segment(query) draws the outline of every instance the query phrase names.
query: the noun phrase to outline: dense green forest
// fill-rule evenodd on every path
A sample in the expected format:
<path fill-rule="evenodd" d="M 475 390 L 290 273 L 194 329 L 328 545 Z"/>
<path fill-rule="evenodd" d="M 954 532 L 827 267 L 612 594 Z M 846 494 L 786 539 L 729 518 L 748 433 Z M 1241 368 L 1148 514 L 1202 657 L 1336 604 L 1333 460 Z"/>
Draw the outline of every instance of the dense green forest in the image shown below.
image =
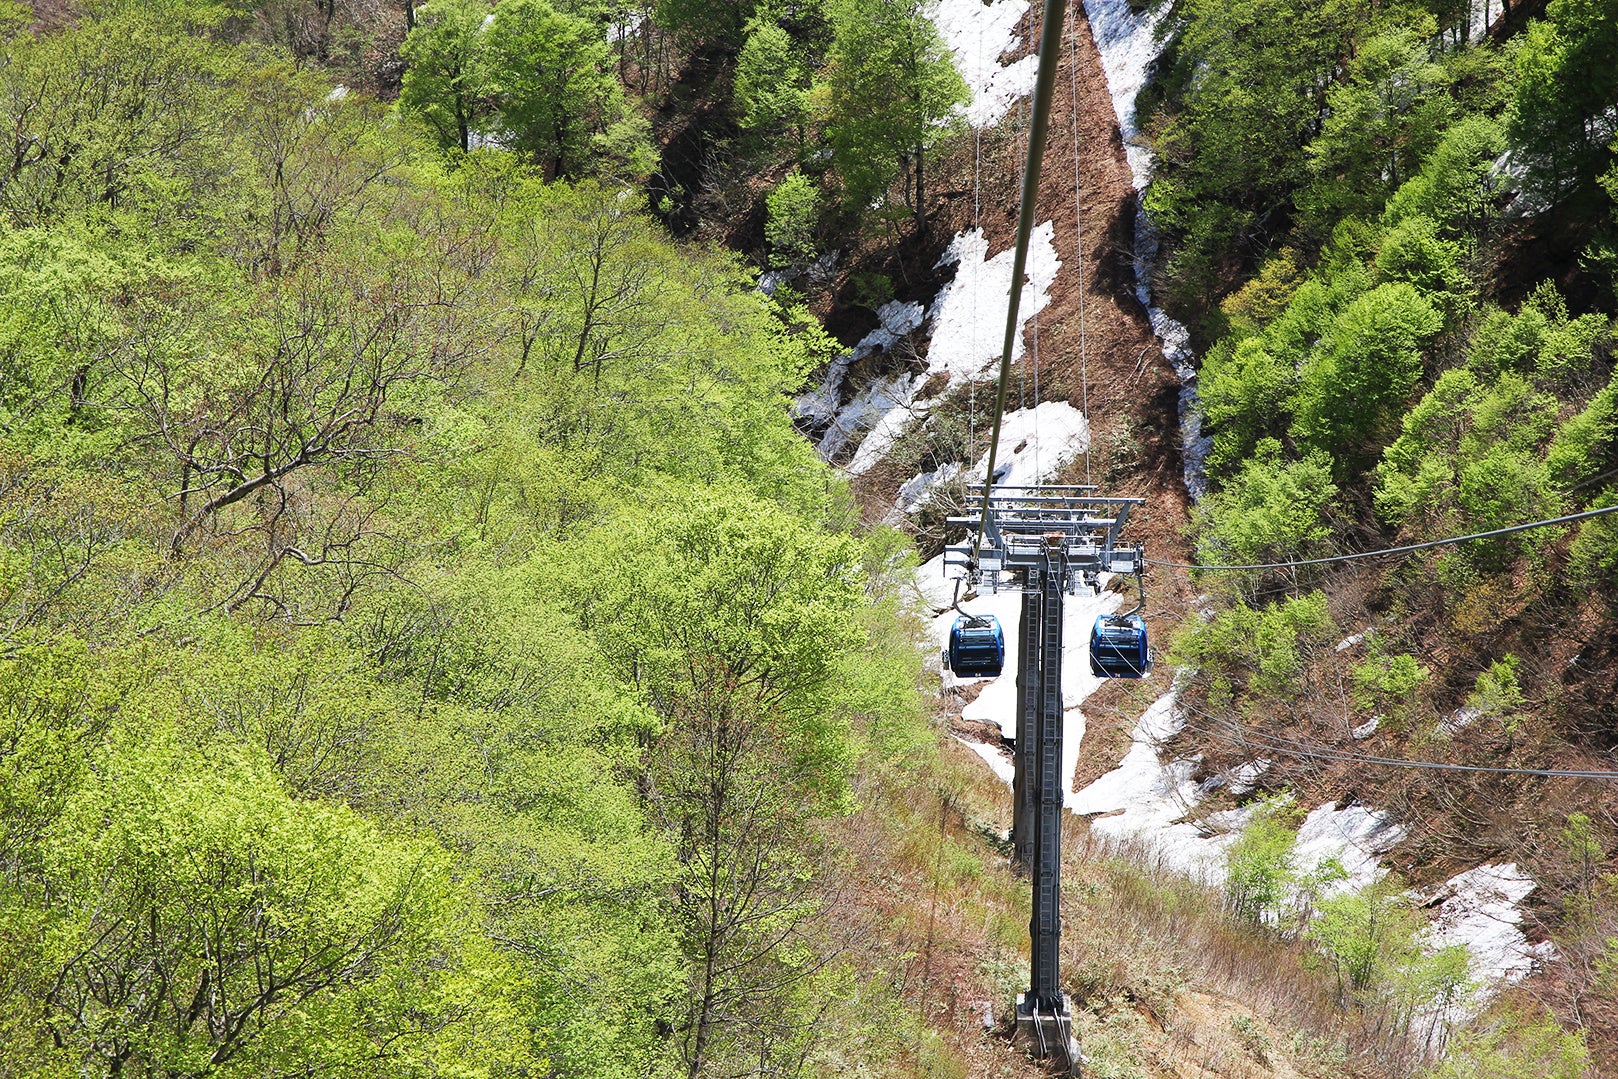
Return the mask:
<path fill-rule="evenodd" d="M 1168 241 L 1155 284 L 1200 343 L 1200 407 L 1212 437 L 1207 466 L 1211 491 L 1194 512 L 1192 540 L 1201 563 L 1255 565 L 1438 539 L 1618 504 L 1618 378 L 1614 366 L 1618 273 L 1618 20 L 1602 0 L 1493 4 L 1485 32 L 1468 4 L 1181 0 L 1163 23 L 1166 47 L 1141 116 L 1160 158 L 1145 204 Z M 1378 751 L 1450 764 L 1611 770 L 1618 611 L 1618 517 L 1607 516 L 1363 565 L 1203 575 L 1214 607 L 1181 626 L 1175 656 L 1194 671 L 1192 698 L 1226 725 L 1207 740 L 1210 753 L 1240 754 L 1238 728 L 1347 747 L 1374 730 Z M 1352 791 L 1414 823 L 1412 867 L 1458 857 L 1522 860 L 1545 889 L 1540 921 L 1559 956 L 1518 1012 L 1501 1012 L 1444 1074 L 1582 1074 L 1587 1058 L 1519 1027 L 1548 1006 L 1611 1064 L 1618 937 L 1611 783 L 1357 774 L 1283 761 L 1271 785 Z M 1369 979 L 1348 996 L 1363 1006 L 1398 987 Z"/>
<path fill-rule="evenodd" d="M 515 0 L 494 14 L 475 99 L 511 136 L 510 147 L 466 151 L 486 115 L 456 113 L 461 77 L 440 32 L 482 8 L 426 7 L 406 41 L 402 108 L 334 84 L 375 62 L 378 36 L 318 9 L 109 2 L 48 30 L 8 4 L 0 81 L 9 138 L 0 204 L 0 1075 L 662 1075 L 804 1070 L 833 1048 L 845 1061 L 914 1031 L 882 1001 L 851 1006 L 883 968 L 849 964 L 825 915 L 842 855 L 826 824 L 930 757 L 918 699 L 919 654 L 893 589 L 908 564 L 902 544 L 883 532 L 854 534 L 848 493 L 791 427 L 785 403 L 829 344 L 803 310 L 755 294 L 750 273 L 724 251 L 674 245 L 625 178 L 643 171 L 647 136 L 607 63 L 602 13 L 553 12 L 542 0 Z M 571 57 L 598 81 L 564 79 L 588 106 L 521 83 L 502 62 L 543 40 L 593 42 Z"/>
<path fill-rule="evenodd" d="M 1201 543 L 1209 561 L 1259 562 L 1279 554 L 1324 551 L 1333 521 L 1361 520 L 1423 539 L 1607 504 L 1615 497 L 1618 385 L 1612 381 L 1613 244 L 1618 243 L 1618 156 L 1610 113 L 1618 93 L 1618 33 L 1604 4 L 1557 0 L 1521 34 L 1507 33 L 1523 9 L 1509 15 L 1497 41 L 1465 42 L 1466 6 L 1257 3 L 1181 6 L 1153 112 L 1163 162 L 1148 204 L 1175 242 L 1162 274 L 1171 297 L 1208 344 L 1200 375 L 1203 407 L 1214 436 L 1208 471 L 1221 492 L 1208 503 Z M 1540 532 L 1519 541 L 1463 548 L 1440 557 L 1434 567 L 1451 595 L 1497 580 L 1528 548 L 1553 546 L 1561 536 Z M 1540 586 L 1605 589 L 1618 563 L 1611 523 L 1593 522 L 1580 531 L 1565 569 Z"/>
<path fill-rule="evenodd" d="M 786 402 L 839 348 L 794 290 L 754 291 L 763 265 L 797 285 L 824 251 L 926 249 L 943 182 L 966 175 L 962 82 L 923 3 L 516 0 L 0 3 L 0 662 L 0 1076 L 963 1075 L 927 1011 L 936 921 L 989 939 L 954 975 L 1014 991 L 1026 916 L 987 865 L 969 785 L 943 767 L 923 696 L 921 632 L 901 595 L 915 562 L 908 537 L 879 527 L 793 427 Z M 1187 539 L 1204 563 L 1260 563 L 1417 540 L 1617 504 L 1618 23 L 1605 0 L 1518 0 L 1481 36 L 1452 0 L 1164 0 L 1164 52 L 1139 112 L 1158 157 L 1145 205 L 1167 241 L 1154 286 L 1197 341 L 1210 482 Z M 1363 570 L 1213 575 L 1173 645 L 1194 708 L 1328 744 L 1348 738 L 1334 702 L 1383 726 L 1376 748 L 1445 761 L 1609 768 L 1618 650 L 1618 514 Z M 1406 1026 L 1455 964 L 1417 962 L 1416 918 L 1395 886 L 1344 902 L 1307 934 L 1279 935 L 1274 905 L 1296 824 L 1279 802 L 1233 853 L 1229 904 L 1113 862 L 1074 872 L 1088 954 L 1071 975 L 1101 1074 L 1146 1076 L 1137 1048 L 1198 961 L 1161 943 L 1208 938 L 1269 980 L 1282 966 L 1330 968 L 1332 1009 L 1367 1028 L 1399 1008 Z M 1612 791 L 1564 782 L 1366 783 L 1278 761 L 1263 782 L 1337 798 L 1344 789 L 1431 826 L 1411 841 L 1410 865 L 1520 858 L 1540 881 L 1555 960 L 1538 997 L 1513 1000 L 1459 1037 L 1441 1076 L 1571 1076 L 1618 1053 L 1618 895 Z M 929 868 L 930 910 L 893 900 L 882 935 L 851 902 L 886 845 Z M 821 287 L 816 315 L 877 306 L 895 286 L 877 272 Z M 1321 1046 L 1315 1074 L 1407 1075 L 1426 1065 Z M 872 804 L 891 808 L 893 835 L 847 827 Z M 1209 761 L 1252 757 L 1210 738 Z M 1145 481 L 1118 456 L 1108 480 Z M 1363 652 L 1332 645 L 1360 628 Z"/>

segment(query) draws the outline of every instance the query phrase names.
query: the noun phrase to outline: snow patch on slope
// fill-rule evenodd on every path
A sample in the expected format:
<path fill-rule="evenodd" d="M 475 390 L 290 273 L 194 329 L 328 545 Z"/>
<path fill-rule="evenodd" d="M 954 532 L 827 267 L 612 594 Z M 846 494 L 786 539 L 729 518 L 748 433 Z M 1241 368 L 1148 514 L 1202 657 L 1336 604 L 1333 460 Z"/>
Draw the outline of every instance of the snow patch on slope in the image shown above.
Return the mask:
<path fill-rule="evenodd" d="M 1106 79 L 1136 190 L 1142 190 L 1150 180 L 1152 159 L 1150 149 L 1141 138 L 1135 116 L 1136 97 L 1145 84 L 1152 64 L 1161 50 L 1156 30 L 1169 11 L 1167 4 L 1137 15 L 1127 0 L 1085 0 L 1084 6 Z"/>
<path fill-rule="evenodd" d="M 1162 46 L 1156 32 L 1169 9 L 1166 4 L 1137 14 L 1126 0 L 1085 0 L 1084 6 L 1107 81 L 1135 189 L 1141 193 L 1151 180 L 1152 160 L 1150 149 L 1138 130 L 1135 101 Z M 1196 499 L 1206 492 L 1205 464 L 1212 440 L 1202 432 L 1200 411 L 1196 406 L 1196 373 L 1188 329 L 1151 303 L 1150 281 L 1159 246 L 1158 234 L 1146 214 L 1142 200 L 1137 200 L 1133 257 L 1137 295 L 1170 363 L 1181 380 L 1179 409 L 1186 489 Z"/>
<path fill-rule="evenodd" d="M 937 265 L 957 265 L 956 277 L 939 292 L 927 315 L 933 325 L 925 375 L 900 376 L 882 388 L 883 410 L 845 470 L 850 475 L 861 475 L 878 463 L 917 417 L 923 417 L 936 400 L 917 397 L 930 376 L 945 373 L 953 380 L 974 378 L 998 358 L 1002 344 L 1005 304 L 1011 287 L 1012 249 L 989 258 L 987 241 L 980 228 L 957 234 Z M 1049 288 L 1062 264 L 1054 248 L 1054 225 L 1048 221 L 1036 227 L 1031 240 L 1027 269 L 1029 279 L 1023 286 L 1013 360 L 1024 354 L 1023 330 L 1034 313 L 1050 304 Z M 839 418 L 836 426 L 851 427 Z M 829 457 L 824 440 L 820 451 Z"/>
<path fill-rule="evenodd" d="M 1465 944 L 1470 954 L 1468 976 L 1477 989 L 1461 1014 L 1474 1012 L 1484 1004 L 1483 994 L 1513 983 L 1528 975 L 1536 965 L 1555 954 L 1550 944 L 1531 945 L 1521 928 L 1523 900 L 1537 887 L 1534 881 L 1514 863 L 1482 865 L 1451 878 L 1438 891 L 1444 898 L 1433 923 L 1423 932 L 1423 945 L 1433 951 L 1450 945 Z"/>
<path fill-rule="evenodd" d="M 999 57 L 1020 47 L 1021 40 L 1015 29 L 1029 9 L 1028 0 L 999 0 L 987 3 L 982 0 L 937 0 L 927 12 L 954 55 L 956 67 L 972 93 L 972 100 L 963 111 L 967 122 L 974 128 L 992 127 L 1004 117 L 1014 102 L 1033 93 L 1037 69 L 1037 57 L 1030 55 L 1003 67 Z"/>
<path fill-rule="evenodd" d="M 1243 808 L 1210 815 L 1196 824 L 1188 820 L 1205 793 L 1220 784 L 1192 782 L 1198 758 L 1161 759 L 1158 748 L 1187 725 L 1171 691 L 1149 705 L 1136 726 L 1131 747 L 1118 767 L 1068 799 L 1070 810 L 1091 817 L 1091 833 L 1140 851 L 1148 861 L 1213 886 L 1224 883 L 1226 853 L 1251 817 L 1251 809 Z M 1433 1037 L 1440 1042 L 1450 1027 L 1479 1013 L 1496 991 L 1521 979 L 1555 953 L 1549 944 L 1531 945 L 1521 927 L 1523 901 L 1537 885 L 1514 864 L 1481 866 L 1455 876 L 1421 902 L 1439 905 L 1435 917 L 1419 938 L 1428 951 L 1461 944 L 1468 948 L 1468 991 L 1433 1016 Z M 1333 858 L 1344 868 L 1347 877 L 1323 886 L 1324 896 L 1367 889 L 1386 875 L 1379 858 L 1405 837 L 1405 831 L 1386 814 L 1358 805 L 1339 806 L 1329 803 L 1312 810 L 1301 824 L 1293 850 L 1297 871 L 1309 873 Z M 1250 766 L 1232 770 L 1231 785 Z"/>
<path fill-rule="evenodd" d="M 1196 783 L 1192 778 L 1201 764 L 1197 757 L 1162 760 L 1159 748 L 1184 729 L 1187 721 L 1172 690 L 1150 704 L 1132 733 L 1132 744 L 1118 767 L 1095 781 L 1068 800 L 1071 811 L 1091 817 L 1092 832 L 1114 842 L 1141 848 L 1150 862 L 1214 886 L 1224 882 L 1224 855 L 1253 812 L 1246 808 L 1213 815 L 1196 823 L 1188 819 L 1208 792 L 1226 784 L 1248 788 L 1268 762 L 1251 762 L 1236 768 L 1220 782 Z M 1308 873 L 1333 858 L 1342 865 L 1348 877 L 1327 887 L 1326 894 L 1363 889 L 1383 876 L 1378 857 L 1403 838 L 1404 832 L 1386 815 L 1355 804 L 1341 808 L 1329 803 L 1311 811 L 1300 827 L 1294 850 L 1298 871 Z"/>
<path fill-rule="evenodd" d="M 1133 731 L 1131 746 L 1118 766 L 1068 798 L 1067 807 L 1075 813 L 1092 817 L 1091 832 L 1116 844 L 1136 847 L 1148 862 L 1214 886 L 1224 881 L 1224 853 L 1235 839 L 1235 831 L 1212 834 L 1184 820 L 1203 798 L 1198 785 L 1192 778 L 1199 763 L 1191 758 L 1162 763 L 1157 748 L 1185 727 L 1185 717 L 1176 709 L 1176 694 L 1172 690 L 1157 699 L 1145 710 Z"/>
<path fill-rule="evenodd" d="M 1001 746 L 977 742 L 955 736 L 955 740 L 975 753 L 984 761 L 995 775 L 1009 786 L 1014 781 L 1015 765 L 1008 751 Z"/>
<path fill-rule="evenodd" d="M 929 313 L 934 325 L 928 359 L 930 372 L 947 372 L 953 377 L 975 377 L 1000 357 L 1014 253 L 1011 248 L 989 258 L 987 240 L 980 228 L 958 233 L 936 265 L 956 265 L 956 276 L 941 289 Z M 1047 221 L 1035 227 L 1031 236 L 1026 271 L 1028 278 L 1019 302 L 1019 332 L 1014 339 L 1012 361 L 1021 360 L 1026 348 L 1021 330 L 1034 313 L 1050 305 L 1049 289 L 1062 265 L 1054 246 L 1054 222 Z"/>
<path fill-rule="evenodd" d="M 1053 481 L 1062 468 L 1089 447 L 1089 430 L 1083 413 L 1066 402 L 1043 402 L 1036 407 L 1007 413 L 1003 420 L 999 452 L 996 458 L 996 486 L 1034 486 Z M 894 508 L 883 518 L 885 523 L 899 525 L 907 514 L 915 511 L 938 487 L 964 474 L 959 464 L 948 464 L 936 471 L 914 476 L 900 487 Z M 964 475 L 969 485 L 980 488 L 989 467 L 987 449 Z"/>
<path fill-rule="evenodd" d="M 1329 859 L 1335 859 L 1347 873 L 1346 878 L 1323 886 L 1322 895 L 1331 895 L 1362 890 L 1380 880 L 1386 872 L 1380 865 L 1380 856 L 1404 838 L 1406 832 L 1387 815 L 1359 805 L 1350 805 L 1340 809 L 1332 802 L 1314 809 L 1300 826 L 1293 849 L 1298 872 L 1307 873 L 1317 869 Z"/>
<path fill-rule="evenodd" d="M 879 378 L 866 385 L 850 402 L 835 413 L 817 448 L 823 459 L 830 460 L 864 432 L 869 431 L 861 446 L 880 436 L 881 454 L 885 452 L 908 423 L 916 395 L 926 378 L 911 374 L 899 374 Z M 866 470 L 881 457 L 878 453 L 856 470 L 849 466 L 853 474 Z"/>
<path fill-rule="evenodd" d="M 849 368 L 857 361 L 879 350 L 888 351 L 901 339 L 919 326 L 924 316 L 921 304 L 891 301 L 877 311 L 879 325 L 858 342 L 853 349 L 834 359 L 829 366 L 820 386 L 797 397 L 792 410 L 797 418 L 826 423 L 836 422 L 842 388 Z"/>

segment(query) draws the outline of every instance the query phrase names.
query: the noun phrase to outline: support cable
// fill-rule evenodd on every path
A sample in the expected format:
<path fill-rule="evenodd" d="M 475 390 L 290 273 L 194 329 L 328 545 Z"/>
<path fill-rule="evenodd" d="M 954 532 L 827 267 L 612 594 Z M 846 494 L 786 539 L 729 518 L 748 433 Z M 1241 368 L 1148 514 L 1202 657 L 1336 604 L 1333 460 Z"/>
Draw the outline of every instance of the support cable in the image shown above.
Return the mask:
<path fill-rule="evenodd" d="M 1177 700 L 1177 705 L 1219 726 L 1220 731 L 1187 721 L 1187 728 L 1209 736 L 1232 735 L 1260 750 L 1294 758 L 1423 770 L 1539 777 L 1618 781 L 1618 771 L 1575 769 L 1542 769 L 1462 764 L 1357 753 L 1320 746 L 1314 746 L 1281 736 L 1247 731 L 1231 721 Z M 1149 706 L 1155 702 L 1126 687 L 1126 692 L 1140 704 Z"/>
<path fill-rule="evenodd" d="M 981 168 L 981 127 L 975 130 L 974 160 L 973 167 L 974 181 L 973 228 L 981 233 L 980 214 L 979 179 Z M 969 409 L 969 460 L 974 463 L 977 459 L 976 440 L 976 380 L 972 379 L 968 381 Z M 974 289 L 971 293 L 972 331 L 973 345 L 975 346 L 980 321 L 978 315 L 978 291 Z"/>
<path fill-rule="evenodd" d="M 1569 523 L 1618 512 L 1618 504 L 1564 516 L 1514 525 L 1482 532 L 1363 552 L 1312 559 L 1273 563 L 1236 565 L 1215 565 L 1176 563 L 1144 559 L 1145 564 L 1160 567 L 1215 572 L 1275 570 L 1340 563 L 1417 551 L 1436 547 L 1497 537 L 1534 529 Z"/>
<path fill-rule="evenodd" d="M 1082 223 L 1082 203 L 1080 178 L 1079 135 L 1077 36 L 1077 21 L 1068 30 L 1072 127 L 1075 217 L 1079 306 L 1079 337 L 1081 360 L 1081 407 L 1085 425 L 1084 463 L 1086 484 L 1091 484 L 1091 444 L 1093 440 L 1088 407 L 1088 396 L 1085 271 Z"/>
<path fill-rule="evenodd" d="M 1017 317 L 1036 207 L 1038 187 L 1054 88 L 1054 82 L 1065 11 L 1065 0 L 1045 0 L 1034 98 L 1020 203 L 1019 219 L 1009 292 L 1007 321 L 996 391 L 995 414 L 983 491 L 983 505 L 976 535 L 972 544 L 972 560 L 974 565 L 986 534 L 1012 354 L 1018 327 Z"/>
<path fill-rule="evenodd" d="M 1035 484 L 1043 482 L 1040 466 L 1039 416 L 1038 409 L 1041 402 L 1040 382 L 1039 325 L 1040 291 L 1037 269 L 1030 272 L 1030 281 L 1033 293 L 1031 320 L 1031 361 L 1033 369 L 1033 410 L 1031 419 L 1033 460 L 1034 465 L 1033 480 Z"/>
<path fill-rule="evenodd" d="M 1027 362 L 1015 367 L 1017 378 L 1017 402 L 1015 411 L 1019 411 L 1027 408 Z M 1027 118 L 1022 126 L 1022 143 L 1024 154 L 1023 170 L 1025 175 L 1027 166 L 1026 160 L 1029 126 L 1031 122 L 1031 106 L 1025 115 Z M 1019 302 L 1033 285 L 1034 272 L 1030 269 L 1026 274 L 1026 280 L 1019 286 L 1014 283 L 1012 287 L 1019 292 Z M 1030 235 L 1030 253 L 1031 251 L 1031 233 Z"/>

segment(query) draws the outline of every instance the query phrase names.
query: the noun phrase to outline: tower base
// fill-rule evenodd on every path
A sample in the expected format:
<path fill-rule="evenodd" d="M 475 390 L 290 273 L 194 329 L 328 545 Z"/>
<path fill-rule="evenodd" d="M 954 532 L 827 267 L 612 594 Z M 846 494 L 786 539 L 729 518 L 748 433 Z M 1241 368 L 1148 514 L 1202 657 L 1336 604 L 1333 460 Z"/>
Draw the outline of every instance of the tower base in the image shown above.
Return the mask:
<path fill-rule="evenodd" d="M 1081 1056 L 1077 1042 L 1072 1033 L 1071 1015 L 1065 994 L 1058 994 L 1055 1005 L 1031 1006 L 1025 994 L 1019 993 L 1016 1002 L 1016 1031 L 1013 1042 L 1034 1057 L 1046 1059 L 1064 1067 L 1058 1074 L 1077 1077 L 1080 1073 Z"/>

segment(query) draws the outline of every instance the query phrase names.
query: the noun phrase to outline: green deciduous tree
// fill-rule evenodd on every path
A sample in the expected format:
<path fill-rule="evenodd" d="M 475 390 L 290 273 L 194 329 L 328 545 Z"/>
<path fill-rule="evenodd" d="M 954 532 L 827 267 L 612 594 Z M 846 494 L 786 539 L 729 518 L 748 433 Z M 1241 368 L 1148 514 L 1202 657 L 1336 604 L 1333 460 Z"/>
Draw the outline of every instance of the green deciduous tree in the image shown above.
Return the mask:
<path fill-rule="evenodd" d="M 0 115 L 14 135 L 0 161 L 0 208 L 14 225 L 42 223 L 54 215 L 93 207 L 139 207 L 174 184 L 195 186 L 181 201 L 190 202 L 218 187 L 221 171 L 225 86 L 242 70 L 239 53 L 207 47 L 200 36 L 191 34 L 195 14 L 182 9 L 163 12 L 131 4 L 68 34 L 21 35 L 6 43 L 7 56 L 0 68 Z"/>
<path fill-rule="evenodd" d="M 1618 374 L 1604 388 L 1595 394 L 1583 410 L 1566 420 L 1558 430 L 1546 453 L 1546 464 L 1553 480 L 1565 489 L 1575 489 L 1605 472 L 1605 468 L 1618 450 Z"/>
<path fill-rule="evenodd" d="M 1383 281 L 1405 281 L 1415 286 L 1443 312 L 1446 326 L 1454 326 L 1474 303 L 1475 286 L 1462 266 L 1467 251 L 1460 241 L 1444 239 L 1435 222 L 1423 216 L 1411 216 L 1403 219 L 1382 237 L 1375 263 L 1378 278 Z"/>
<path fill-rule="evenodd" d="M 1296 367 L 1283 355 L 1279 357 L 1263 336 L 1252 336 L 1233 342 L 1227 339 L 1214 348 L 1204 360 L 1199 376 L 1199 406 L 1212 427 L 1213 446 L 1209 456 L 1209 471 L 1216 475 L 1232 472 L 1268 436 L 1284 434 L 1286 417 L 1282 411 L 1296 384 Z"/>
<path fill-rule="evenodd" d="M 1283 462 L 1280 444 L 1271 438 L 1261 441 L 1239 472 L 1200 503 L 1196 518 L 1198 530 L 1198 561 L 1206 564 L 1247 565 L 1307 558 L 1320 554 L 1332 531 L 1329 521 L 1338 489 L 1331 479 L 1330 462 L 1318 452 L 1303 461 Z M 1268 577 L 1260 573 L 1241 578 L 1248 586 L 1261 587 Z"/>
<path fill-rule="evenodd" d="M 1364 24 L 1365 7 L 1345 0 L 1306 4 L 1297 0 L 1197 0 L 1180 8 L 1180 32 L 1167 55 L 1166 85 L 1170 102 L 1157 144 L 1160 166 L 1145 200 L 1155 219 L 1174 234 L 1176 245 L 1168 260 L 1173 293 L 1182 302 L 1201 308 L 1212 303 L 1228 271 L 1260 260 L 1271 239 L 1285 230 L 1293 192 L 1309 178 L 1309 158 L 1305 149 L 1321 132 L 1332 77 Z"/>
<path fill-rule="evenodd" d="M 1505 135 L 1500 123 L 1486 116 L 1468 115 L 1448 127 L 1416 175 L 1393 193 L 1385 214 L 1390 223 L 1414 215 L 1426 216 L 1438 223 L 1441 230 L 1458 232 L 1477 238 L 1489 217 L 1504 182 L 1494 168 L 1494 161 L 1505 146 Z"/>
<path fill-rule="evenodd" d="M 1307 146 L 1313 182 L 1299 194 L 1299 204 L 1319 232 L 1326 232 L 1342 214 L 1368 215 L 1379 210 L 1388 193 L 1409 179 L 1441 134 L 1454 106 L 1446 93 L 1448 74 L 1432 55 L 1435 24 L 1430 20 L 1391 27 L 1368 37 L 1355 51 L 1345 71 L 1327 94 L 1327 114 L 1319 134 Z"/>
<path fill-rule="evenodd" d="M 443 147 L 470 151 L 473 137 L 492 109 L 484 88 L 483 59 L 485 22 L 490 10 L 481 0 L 434 0 L 418 10 L 415 25 L 400 48 L 401 56 L 408 66 L 402 79 L 400 109 L 423 120 Z"/>
<path fill-rule="evenodd" d="M 818 534 L 773 508 L 720 489 L 691 495 L 687 504 L 640 524 L 616 526 L 605 557 L 613 572 L 584 614 L 618 668 L 638 685 L 664 719 L 664 730 L 650 751 L 648 810 L 663 826 L 679 853 L 682 869 L 672 909 L 690 963 L 691 983 L 680 1030 L 688 1075 L 725 1074 L 740 1060 L 767 1061 L 801 1052 L 783 1013 L 793 988 L 820 968 L 808 930 L 824 905 L 815 874 L 814 820 L 844 807 L 848 761 L 847 718 L 827 708 L 839 657 L 859 641 L 857 551 L 850 539 Z"/>
<path fill-rule="evenodd" d="M 1549 1012 L 1506 1008 L 1452 1037 L 1444 1060 L 1424 1074 L 1424 1079 L 1580 1079 L 1590 1073 L 1592 1061 L 1583 1030 L 1565 1030 Z"/>
<path fill-rule="evenodd" d="M 1609 588 L 1618 576 L 1618 522 L 1614 519 L 1616 515 L 1607 515 L 1587 521 L 1582 524 L 1570 551 L 1570 569 L 1573 582 L 1589 587 Z M 1589 503 L 1590 508 L 1606 507 L 1618 505 L 1618 490 L 1607 488 Z"/>
<path fill-rule="evenodd" d="M 1336 319 L 1301 370 L 1294 402 L 1292 432 L 1302 445 L 1332 453 L 1343 466 L 1375 453 L 1390 435 L 1422 373 L 1422 348 L 1442 328 L 1443 318 L 1430 299 L 1407 282 L 1394 282 L 1380 285 L 1351 302 Z"/>
<path fill-rule="evenodd" d="M 256 169 L 256 183 L 247 189 L 248 206 L 238 223 L 240 255 L 273 276 L 314 250 L 335 230 L 364 211 L 410 156 L 411 146 L 385 130 L 381 106 L 357 95 L 334 96 L 323 78 L 282 64 L 269 64 L 248 74 L 238 135 Z"/>
<path fill-rule="evenodd" d="M 783 267 L 806 264 L 814 255 L 814 235 L 820 212 L 819 193 L 810 180 L 795 170 L 766 197 L 767 216 L 765 230 L 766 240 L 770 248 L 770 262 L 772 266 Z"/>
<path fill-rule="evenodd" d="M 1514 727 L 1518 719 L 1518 712 L 1526 702 L 1519 679 L 1520 658 L 1508 652 L 1478 675 L 1473 692 L 1467 697 L 1467 704 L 1482 716 L 1496 721 L 1509 730 Z"/>
<path fill-rule="evenodd" d="M 792 139 L 795 151 L 800 157 L 805 149 L 809 111 L 810 73 L 799 46 L 785 28 L 773 20 L 755 19 L 750 25 L 745 43 L 738 57 L 734 88 L 735 109 L 739 126 L 767 148 L 772 148 L 788 138 Z"/>
<path fill-rule="evenodd" d="M 1553 428 L 1559 405 L 1553 396 L 1534 390 L 1528 379 L 1508 370 L 1491 384 L 1481 383 L 1470 368 L 1448 370 L 1402 421 L 1403 434 L 1389 446 L 1377 468 L 1376 506 L 1385 517 L 1431 535 L 1455 529 L 1480 531 L 1553 515 L 1562 503 L 1540 450 Z M 1458 571 L 1465 568 L 1498 570 L 1517 554 L 1546 539 L 1543 535 L 1478 542 L 1444 555 L 1444 564 Z"/>
<path fill-rule="evenodd" d="M 757 0 L 656 0 L 652 7 L 652 16 L 658 24 L 672 32 L 693 49 L 706 43 L 732 52 L 740 47 L 747 25 L 759 6 Z"/>
<path fill-rule="evenodd" d="M 1516 55 L 1515 95 L 1509 111 L 1508 132 L 1517 154 L 1529 166 L 1539 190 L 1556 200 L 1575 190 L 1586 188 L 1612 164 L 1614 132 L 1611 111 L 1618 102 L 1618 25 L 1602 0 L 1553 0 L 1546 8 L 1547 20 L 1532 22 Z"/>
<path fill-rule="evenodd" d="M 1196 666 L 1212 687 L 1212 695 L 1227 704 L 1238 689 L 1273 698 L 1291 698 L 1306 693 L 1309 656 L 1336 630 L 1323 593 L 1314 592 L 1260 608 L 1251 607 L 1239 600 L 1210 620 L 1184 623 L 1171 646 L 1178 662 Z"/>
<path fill-rule="evenodd" d="M 860 212 L 885 195 L 895 180 L 903 176 L 905 201 L 919 230 L 926 230 L 928 154 L 939 141 L 962 129 L 964 122 L 956 109 L 971 98 L 936 27 L 917 0 L 836 0 L 828 8 L 835 33 L 826 78 L 824 125 L 847 205 Z"/>
<path fill-rule="evenodd" d="M 595 135 L 604 135 L 626 117 L 626 106 L 606 42 L 597 24 L 556 10 L 545 0 L 509 0 L 498 5 L 484 33 L 481 83 L 496 113 L 491 122 L 502 143 L 542 164 L 548 176 L 577 176 L 589 160 Z"/>
<path fill-rule="evenodd" d="M 1430 673 L 1412 654 L 1393 651 L 1381 635 L 1372 635 L 1368 656 L 1353 668 L 1351 674 L 1354 702 L 1365 711 L 1375 710 L 1400 725 L 1406 724 L 1419 704 L 1415 694 Z"/>
<path fill-rule="evenodd" d="M 117 743 L 51 829 L 39 866 L 39 885 L 47 899 L 52 975 L 43 1017 L 69 1058 L 111 1074 L 145 1071 L 191 1073 L 226 1067 L 269 1076 L 346 1069 L 373 1057 L 385 1047 L 419 1062 L 432 1058 L 432 1040 L 489 984 L 462 966 L 456 928 L 467 924 L 443 855 L 430 844 L 392 839 L 344 808 L 289 799 L 262 757 L 224 745 L 210 747 L 207 759 L 161 733 Z"/>
<path fill-rule="evenodd" d="M 1418 933 L 1422 924 L 1411 905 L 1411 896 L 1394 879 L 1386 878 L 1372 886 L 1321 900 L 1316 916 L 1303 933 L 1333 965 L 1342 997 L 1366 1005 L 1379 1002 L 1393 1003 L 1402 1025 L 1408 1025 L 1418 1009 L 1452 1000 L 1466 981 L 1466 948 L 1457 944 L 1432 954 L 1425 951 Z"/>
<path fill-rule="evenodd" d="M 1298 811 L 1282 798 L 1260 805 L 1235 842 L 1226 851 L 1226 901 L 1237 916 L 1261 926 L 1279 920 L 1286 911 L 1298 873 L 1294 849 L 1299 820 Z"/>

